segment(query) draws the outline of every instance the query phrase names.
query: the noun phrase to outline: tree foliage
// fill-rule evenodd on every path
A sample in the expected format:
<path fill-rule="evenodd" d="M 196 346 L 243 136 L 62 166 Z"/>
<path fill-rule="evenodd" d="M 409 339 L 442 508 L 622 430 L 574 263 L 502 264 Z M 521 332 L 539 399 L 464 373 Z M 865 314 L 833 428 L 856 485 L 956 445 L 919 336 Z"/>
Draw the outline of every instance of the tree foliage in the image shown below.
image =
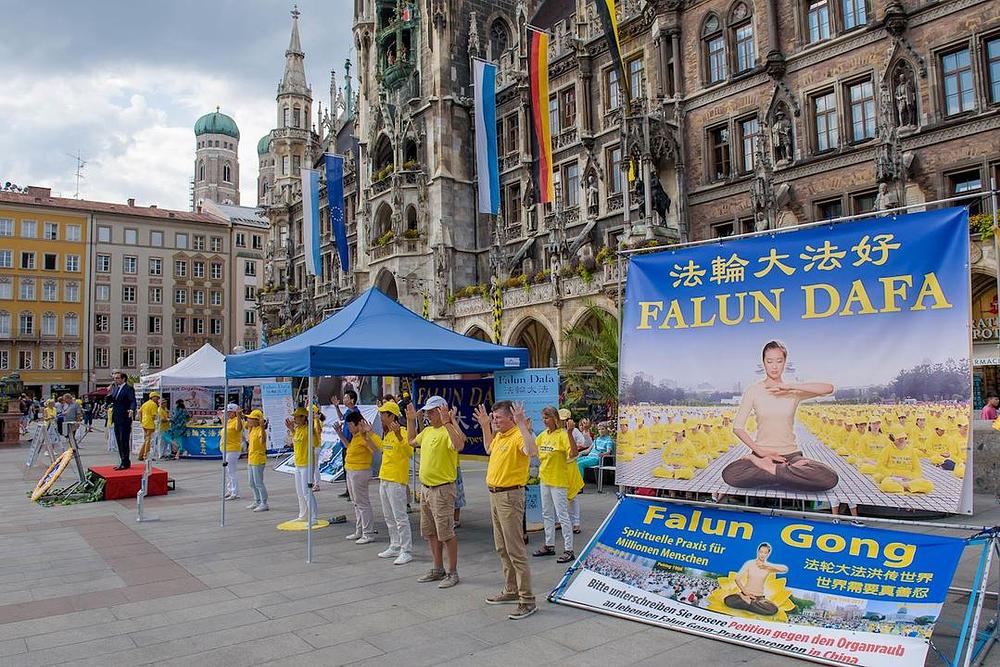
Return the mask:
<path fill-rule="evenodd" d="M 619 328 L 618 317 L 589 302 L 586 306 L 588 315 L 580 323 L 564 332 L 569 351 L 563 365 L 568 398 L 579 400 L 586 398 L 611 406 L 617 405 L 618 396 L 619 346 Z"/>

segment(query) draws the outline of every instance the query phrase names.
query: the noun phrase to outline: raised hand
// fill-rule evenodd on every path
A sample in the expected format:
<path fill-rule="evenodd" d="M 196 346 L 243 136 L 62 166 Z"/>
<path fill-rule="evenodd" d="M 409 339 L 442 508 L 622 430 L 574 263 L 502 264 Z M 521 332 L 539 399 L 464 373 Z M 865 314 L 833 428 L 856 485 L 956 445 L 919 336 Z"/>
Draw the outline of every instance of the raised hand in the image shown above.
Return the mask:
<path fill-rule="evenodd" d="M 512 411 L 514 421 L 519 424 L 527 420 L 527 418 L 523 402 L 517 402 L 513 404 Z"/>
<path fill-rule="evenodd" d="M 475 408 L 473 415 L 476 420 L 481 426 L 490 424 L 490 416 L 486 409 L 484 404 L 481 404 Z"/>
<path fill-rule="evenodd" d="M 406 416 L 408 420 L 411 419 L 416 420 L 417 412 L 415 408 L 413 402 L 407 404 L 406 409 Z"/>

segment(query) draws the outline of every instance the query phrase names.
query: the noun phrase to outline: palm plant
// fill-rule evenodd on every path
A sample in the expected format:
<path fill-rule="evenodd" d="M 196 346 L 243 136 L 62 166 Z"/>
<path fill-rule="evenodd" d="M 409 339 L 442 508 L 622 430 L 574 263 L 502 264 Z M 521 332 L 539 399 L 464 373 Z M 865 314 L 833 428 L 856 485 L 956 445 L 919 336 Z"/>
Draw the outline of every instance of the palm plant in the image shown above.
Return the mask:
<path fill-rule="evenodd" d="M 566 380 L 567 402 L 576 403 L 586 395 L 600 401 L 609 407 L 609 412 L 614 413 L 618 397 L 619 343 L 619 324 L 618 317 L 592 303 L 586 303 L 588 316 L 564 332 L 569 351 L 563 365 Z"/>

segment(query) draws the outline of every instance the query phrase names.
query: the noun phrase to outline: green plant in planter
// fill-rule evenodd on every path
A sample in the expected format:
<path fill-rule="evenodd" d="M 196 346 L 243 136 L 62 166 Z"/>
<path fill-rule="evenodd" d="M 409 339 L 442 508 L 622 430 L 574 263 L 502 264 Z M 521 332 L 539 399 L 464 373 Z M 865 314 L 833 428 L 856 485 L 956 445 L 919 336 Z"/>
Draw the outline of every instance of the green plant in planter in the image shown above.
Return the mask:
<path fill-rule="evenodd" d="M 993 237 L 994 216 L 989 213 L 981 213 L 969 217 L 969 222 L 970 232 L 975 235 L 979 235 L 982 240 L 987 240 Z"/>
<path fill-rule="evenodd" d="M 402 165 L 404 170 L 415 170 L 419 167 L 418 163 L 414 160 L 407 160 Z"/>
<path fill-rule="evenodd" d="M 388 230 L 378 237 L 374 243 L 374 247 L 383 247 L 389 244 L 394 238 L 394 234 L 393 230 Z"/>
<path fill-rule="evenodd" d="M 589 285 L 593 280 L 593 275 L 582 263 L 576 266 L 576 274 L 582 278 L 585 284 Z"/>
<path fill-rule="evenodd" d="M 403 233 L 403 237 L 406 239 L 413 240 L 418 239 L 420 236 L 418 229 L 406 229 Z"/>
<path fill-rule="evenodd" d="M 547 270 L 541 270 L 535 273 L 533 277 L 533 284 L 542 284 L 549 281 L 551 274 L 551 270 L 545 269 Z"/>
<path fill-rule="evenodd" d="M 596 261 L 600 264 L 610 264 L 614 262 L 614 255 L 609 246 L 606 245 L 601 247 L 595 257 Z"/>

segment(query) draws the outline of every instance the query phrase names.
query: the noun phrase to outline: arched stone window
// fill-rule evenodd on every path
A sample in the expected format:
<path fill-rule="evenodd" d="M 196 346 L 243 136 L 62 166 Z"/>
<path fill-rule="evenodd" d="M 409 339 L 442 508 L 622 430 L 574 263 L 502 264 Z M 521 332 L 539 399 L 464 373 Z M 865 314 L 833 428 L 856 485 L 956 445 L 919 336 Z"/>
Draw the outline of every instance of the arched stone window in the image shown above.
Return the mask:
<path fill-rule="evenodd" d="M 297 104 L 293 108 L 292 117 L 292 121 L 293 127 L 297 128 L 301 127 L 301 109 Z"/>
<path fill-rule="evenodd" d="M 63 335 L 67 337 L 75 337 L 79 336 L 79 319 L 77 313 L 68 313 L 64 316 Z"/>
<path fill-rule="evenodd" d="M 510 46 L 510 30 L 506 22 L 500 18 L 495 19 L 490 28 L 490 44 L 491 58 L 495 60 L 499 58 Z"/>
<path fill-rule="evenodd" d="M 282 120 L 282 127 L 290 127 L 290 109 L 288 106 L 284 106 L 282 111 L 283 115 Z"/>
<path fill-rule="evenodd" d="M 228 161 L 224 164 L 223 171 L 223 181 L 227 183 L 232 182 L 231 165 Z"/>
<path fill-rule="evenodd" d="M 728 71 L 725 38 L 722 23 L 717 15 L 711 13 L 705 19 L 701 32 L 705 79 L 706 83 L 710 85 L 724 81 L 728 75 Z"/>
<path fill-rule="evenodd" d="M 204 160 L 199 161 L 198 174 L 198 181 L 205 181 L 205 165 Z"/>
<path fill-rule="evenodd" d="M 756 64 L 756 51 L 754 39 L 754 32 L 752 11 L 749 5 L 741 0 L 732 7 L 729 17 L 729 28 L 731 43 L 734 50 L 734 72 L 739 73 L 745 72 L 753 68 Z"/>

